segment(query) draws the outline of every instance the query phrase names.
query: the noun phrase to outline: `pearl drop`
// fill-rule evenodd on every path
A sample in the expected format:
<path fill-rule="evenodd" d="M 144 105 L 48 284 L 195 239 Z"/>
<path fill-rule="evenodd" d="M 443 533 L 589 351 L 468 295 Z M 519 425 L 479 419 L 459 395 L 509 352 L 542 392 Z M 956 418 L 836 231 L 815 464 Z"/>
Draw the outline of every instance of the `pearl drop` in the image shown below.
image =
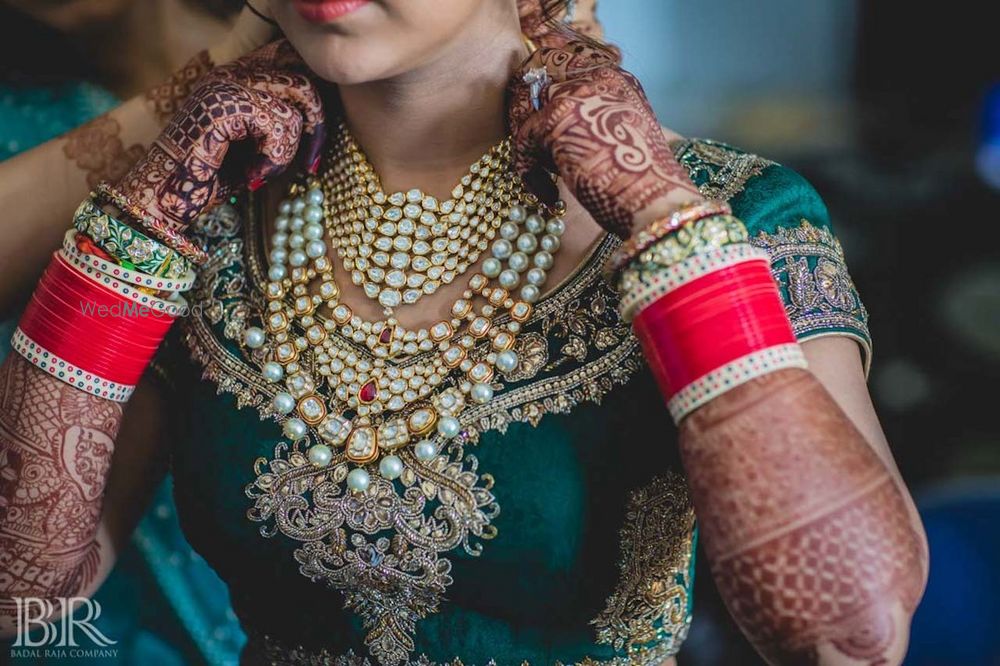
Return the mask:
<path fill-rule="evenodd" d="M 302 218 L 308 223 L 319 223 L 323 218 L 323 210 L 319 206 L 313 205 L 309 205 L 304 208 Z"/>
<path fill-rule="evenodd" d="M 502 272 L 502 264 L 497 258 L 489 257 L 483 263 L 482 267 L 483 273 L 488 277 L 495 278 Z"/>
<path fill-rule="evenodd" d="M 281 380 L 284 374 L 284 370 L 281 365 L 273 361 L 269 361 L 263 366 L 262 373 L 265 379 L 271 382 L 276 382 Z"/>
<path fill-rule="evenodd" d="M 516 353 L 510 350 L 506 350 L 497 355 L 496 364 L 497 368 L 506 373 L 512 372 L 518 366 L 518 358 Z"/>
<path fill-rule="evenodd" d="M 311 240 L 306 247 L 306 253 L 308 257 L 315 259 L 325 255 L 326 253 L 326 246 L 324 242 L 320 240 Z"/>
<path fill-rule="evenodd" d="M 519 205 L 514 205 L 516 206 L 511 207 L 509 216 L 512 221 L 516 222 L 520 222 L 524 221 L 527 215 L 527 211 L 524 207 Z"/>
<path fill-rule="evenodd" d="M 303 230 L 303 236 L 308 240 L 317 240 L 322 238 L 323 234 L 323 228 L 321 225 L 312 223 L 305 226 Z"/>
<path fill-rule="evenodd" d="M 371 480 L 370 476 L 366 470 L 362 468 L 355 468 L 347 475 L 347 485 L 349 489 L 355 492 L 363 492 L 367 490 L 370 485 Z"/>
<path fill-rule="evenodd" d="M 308 259 L 307 254 L 300 249 L 295 249 L 290 253 L 288 263 L 294 267 L 300 267 L 306 264 Z"/>
<path fill-rule="evenodd" d="M 324 199 L 324 194 L 320 188 L 313 188 L 308 191 L 305 198 L 307 203 L 313 205 L 319 205 L 323 203 Z"/>
<path fill-rule="evenodd" d="M 508 260 L 508 264 L 511 269 L 520 273 L 526 270 L 529 265 L 529 260 L 527 255 L 523 252 L 514 252 Z"/>
<path fill-rule="evenodd" d="M 494 392 L 493 388 L 489 384 L 483 383 L 478 383 L 473 385 L 470 394 L 474 401 L 480 404 L 488 403 L 493 398 Z"/>
<path fill-rule="evenodd" d="M 379 465 L 379 471 L 382 476 L 389 480 L 393 480 L 397 478 L 402 474 L 403 468 L 403 461 L 397 456 L 391 455 L 382 459 Z"/>
<path fill-rule="evenodd" d="M 511 289 L 517 286 L 520 280 L 518 273 L 513 270 L 508 269 L 501 272 L 498 278 L 498 281 L 501 286 L 507 289 Z"/>
<path fill-rule="evenodd" d="M 518 249 L 524 252 L 532 252 L 537 248 L 538 242 L 535 236 L 529 233 L 524 233 L 519 236 L 517 240 L 517 245 Z"/>
<path fill-rule="evenodd" d="M 433 459 L 437 454 L 437 449 L 433 442 L 429 440 L 422 440 L 415 445 L 415 456 L 418 460 L 426 462 Z"/>
<path fill-rule="evenodd" d="M 526 230 L 534 234 L 541 233 L 545 227 L 544 219 L 539 214 L 531 214 L 525 222 L 525 226 Z"/>
<path fill-rule="evenodd" d="M 283 264 L 287 261 L 288 257 L 288 252 L 286 249 L 279 247 L 275 247 L 271 252 L 269 256 L 270 260 L 272 264 Z"/>
<path fill-rule="evenodd" d="M 554 252 L 559 248 L 560 244 L 559 238 L 553 235 L 548 234 L 543 236 L 540 243 L 542 250 L 549 252 Z"/>
<path fill-rule="evenodd" d="M 459 422 L 456 418 L 449 416 L 444 416 L 438 420 L 437 429 L 438 433 L 447 438 L 453 438 L 459 434 L 461 427 Z"/>
<path fill-rule="evenodd" d="M 244 333 L 244 341 L 247 346 L 253 349 L 261 348 L 267 339 L 264 332 L 260 327 L 248 327 Z"/>
<path fill-rule="evenodd" d="M 499 232 L 501 237 L 508 240 L 515 240 L 519 234 L 519 228 L 514 222 L 506 222 L 500 226 Z"/>
<path fill-rule="evenodd" d="M 284 435 L 290 439 L 297 440 L 305 437 L 308 432 L 308 428 L 304 421 L 298 418 L 292 418 L 285 421 L 283 428 Z"/>
<path fill-rule="evenodd" d="M 551 269 L 554 263 L 554 258 L 549 252 L 541 251 L 534 255 L 534 259 L 533 260 L 536 267 L 546 270 Z"/>
<path fill-rule="evenodd" d="M 308 449 L 307 454 L 308 460 L 314 465 L 320 467 L 324 467 L 328 466 L 332 459 L 332 452 L 330 448 L 323 444 L 316 444 Z"/>
<path fill-rule="evenodd" d="M 511 242 L 505 239 L 497 239 L 492 246 L 492 254 L 498 259 L 506 259 L 513 253 L 513 247 Z"/>
<path fill-rule="evenodd" d="M 547 276 L 544 270 L 537 268 L 533 268 L 527 272 L 526 279 L 531 285 L 540 286 L 546 281 Z"/>
<path fill-rule="evenodd" d="M 565 222 L 560 218 L 554 218 L 549 220 L 546 226 L 547 233 L 557 236 L 561 236 L 565 230 Z"/>
<path fill-rule="evenodd" d="M 274 265 L 269 268 L 268 272 L 268 276 L 270 280 L 275 282 L 280 281 L 285 278 L 287 272 L 284 266 L 278 265 Z"/>
<path fill-rule="evenodd" d="M 540 296 L 540 291 L 536 285 L 530 284 L 526 284 L 520 291 L 521 298 L 528 303 L 535 303 Z"/>
<path fill-rule="evenodd" d="M 295 400 L 293 396 L 286 392 L 279 392 L 274 397 L 272 401 L 272 406 L 275 411 L 281 414 L 289 414 L 295 407 Z"/>

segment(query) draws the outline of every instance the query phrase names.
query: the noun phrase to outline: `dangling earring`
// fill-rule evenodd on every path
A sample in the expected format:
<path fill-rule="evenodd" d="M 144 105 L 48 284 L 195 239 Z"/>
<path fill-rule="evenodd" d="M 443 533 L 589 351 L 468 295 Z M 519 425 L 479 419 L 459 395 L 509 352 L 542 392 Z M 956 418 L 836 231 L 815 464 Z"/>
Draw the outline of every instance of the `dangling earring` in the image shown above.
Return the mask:
<path fill-rule="evenodd" d="M 571 23 L 575 21 L 575 17 L 577 6 L 577 0 L 565 0 L 566 14 L 563 20 L 566 23 Z"/>

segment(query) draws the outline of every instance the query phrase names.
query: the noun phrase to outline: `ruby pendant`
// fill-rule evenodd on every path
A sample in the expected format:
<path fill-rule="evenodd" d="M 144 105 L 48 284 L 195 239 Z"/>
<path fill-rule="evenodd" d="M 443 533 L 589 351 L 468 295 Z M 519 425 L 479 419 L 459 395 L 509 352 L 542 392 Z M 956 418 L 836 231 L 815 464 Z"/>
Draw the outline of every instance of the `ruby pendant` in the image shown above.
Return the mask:
<path fill-rule="evenodd" d="M 366 405 L 374 402 L 378 394 L 377 386 L 375 380 L 370 380 L 361 387 L 358 394 L 358 398 L 361 404 L 365 404 Z"/>

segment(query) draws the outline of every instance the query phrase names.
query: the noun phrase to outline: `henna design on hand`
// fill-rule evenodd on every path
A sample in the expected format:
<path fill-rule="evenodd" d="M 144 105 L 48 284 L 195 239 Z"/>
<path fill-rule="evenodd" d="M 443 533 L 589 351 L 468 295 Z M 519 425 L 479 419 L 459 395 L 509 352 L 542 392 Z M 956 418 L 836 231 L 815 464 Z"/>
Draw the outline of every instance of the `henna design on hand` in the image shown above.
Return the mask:
<path fill-rule="evenodd" d="M 922 593 L 927 557 L 925 543 L 911 517 L 904 496 L 883 463 L 817 380 L 803 371 L 788 370 L 775 373 L 736 388 L 700 409 L 681 424 L 680 446 L 712 571 L 728 608 L 747 636 L 771 664 L 819 664 L 819 651 L 824 645 L 865 664 L 882 664 L 898 650 L 906 626 L 894 617 L 912 614 Z"/>
<path fill-rule="evenodd" d="M 146 149 L 139 143 L 126 148 L 120 137 L 121 127 L 118 121 L 110 114 L 105 114 L 80 126 L 65 135 L 64 155 L 86 173 L 87 186 L 94 188 L 103 181 L 114 182 L 122 178 L 143 155 Z"/>
<path fill-rule="evenodd" d="M 206 49 L 197 54 L 166 81 L 146 93 L 146 98 L 155 114 L 162 125 L 166 124 L 180 109 L 183 104 L 190 95 L 201 78 L 213 68 L 211 57 Z"/>
<path fill-rule="evenodd" d="M 320 95 L 306 74 L 304 65 L 288 43 L 283 40 L 267 46 L 246 57 L 215 69 L 204 77 L 143 158 L 120 182 L 118 189 L 136 205 L 178 231 L 183 231 L 205 208 L 219 202 L 245 178 L 253 189 L 291 164 L 297 154 L 302 154 L 304 165 L 312 167 L 319 156 L 325 136 L 325 120 Z M 256 156 L 243 161 L 233 173 L 219 174 L 231 145 L 248 141 L 254 145 Z"/>
<path fill-rule="evenodd" d="M 529 183 L 535 183 L 538 167 L 557 172 L 588 211 L 605 229 L 626 238 L 631 235 L 636 215 L 679 188 L 701 198 L 683 168 L 675 160 L 660 126 L 637 79 L 619 67 L 617 55 L 576 41 L 561 48 L 543 48 L 536 51 L 512 82 L 508 115 L 516 152 L 516 167 Z M 544 66 L 552 82 L 540 94 L 541 109 L 535 110 L 529 86 L 524 80 L 524 73 Z M 543 192 L 535 192 L 544 199 L 551 198 Z"/>
<path fill-rule="evenodd" d="M 18 354 L 11 354 L 0 367 L 0 616 L 14 616 L 13 596 L 74 596 L 96 579 L 100 549 L 95 539 L 101 512 L 101 502 L 116 436 L 122 417 L 122 405 L 87 394 L 45 373 Z"/>

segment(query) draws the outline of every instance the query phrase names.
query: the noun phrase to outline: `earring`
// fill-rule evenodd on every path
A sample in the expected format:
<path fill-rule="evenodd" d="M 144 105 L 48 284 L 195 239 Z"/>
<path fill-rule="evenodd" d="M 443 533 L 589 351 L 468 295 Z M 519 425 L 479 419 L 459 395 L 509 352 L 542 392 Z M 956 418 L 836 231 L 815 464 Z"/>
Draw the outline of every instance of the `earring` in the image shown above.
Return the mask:
<path fill-rule="evenodd" d="M 575 21 L 575 18 L 577 6 L 577 0 L 565 0 L 566 13 L 563 19 L 565 23 L 571 23 Z"/>

